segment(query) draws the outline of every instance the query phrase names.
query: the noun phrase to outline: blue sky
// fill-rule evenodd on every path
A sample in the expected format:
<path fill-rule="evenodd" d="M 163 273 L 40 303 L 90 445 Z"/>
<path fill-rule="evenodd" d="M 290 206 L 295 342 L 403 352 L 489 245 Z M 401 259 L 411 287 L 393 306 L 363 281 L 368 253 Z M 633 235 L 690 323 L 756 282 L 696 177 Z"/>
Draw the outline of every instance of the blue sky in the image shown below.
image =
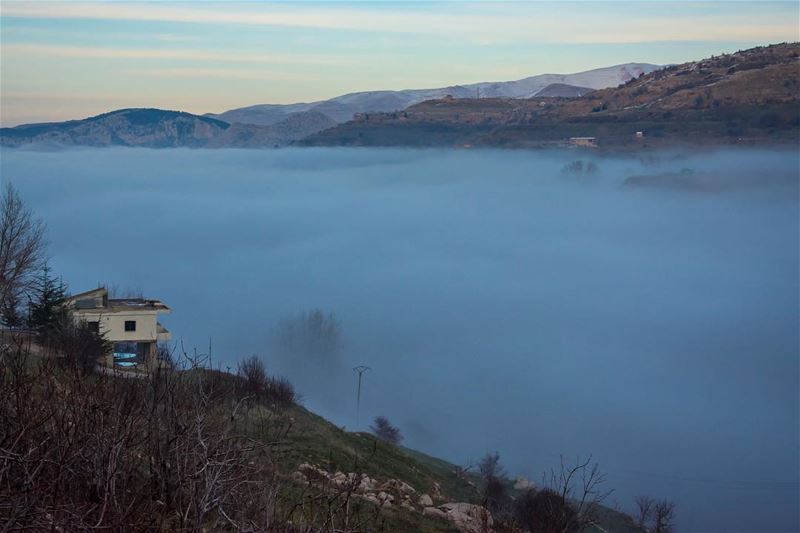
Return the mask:
<path fill-rule="evenodd" d="M 674 63 L 767 43 L 798 40 L 798 2 L 651 2 L 439 2 L 274 3 L 156 2 L 16 2 L 3 0 L 0 7 L 0 116 L 3 126 L 28 122 L 79 118 L 121 107 L 159 107 L 201 113 L 260 103 L 285 103 L 322 99 L 353 91 L 444 86 L 470 82 L 517 79 L 546 72 L 569 73 L 627 62 Z"/>

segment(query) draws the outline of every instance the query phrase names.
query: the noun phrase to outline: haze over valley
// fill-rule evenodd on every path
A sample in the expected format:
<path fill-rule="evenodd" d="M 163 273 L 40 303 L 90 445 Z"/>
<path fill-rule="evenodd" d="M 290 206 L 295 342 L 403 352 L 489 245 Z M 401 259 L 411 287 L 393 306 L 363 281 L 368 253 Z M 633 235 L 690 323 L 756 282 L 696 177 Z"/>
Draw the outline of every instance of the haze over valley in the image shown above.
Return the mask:
<path fill-rule="evenodd" d="M 0 531 L 171 531 L 299 533 L 783 533 L 800 531 L 800 31 L 797 0 L 444 2 L 98 1 L 0 1 Z"/>
<path fill-rule="evenodd" d="M 681 530 L 787 531 L 797 528 L 797 359 L 798 179 L 795 154 L 790 151 L 722 151 L 688 156 L 667 152 L 642 157 L 593 157 L 571 151 L 460 151 L 308 148 L 274 151 L 109 149 L 3 153 L 3 179 L 11 179 L 50 226 L 52 266 L 77 290 L 105 283 L 158 295 L 175 310 L 164 322 L 185 345 L 205 351 L 211 342 L 214 366 L 233 368 L 241 357 L 257 354 L 271 372 L 289 376 L 311 409 L 350 429 L 355 425 L 354 364 L 369 365 L 362 400 L 362 422 L 383 413 L 403 429 L 407 445 L 464 465 L 487 451 L 498 450 L 511 473 L 537 481 L 559 456 L 592 455 L 608 473 L 615 492 L 610 502 L 630 511 L 633 497 L 643 491 L 677 501 Z M 284 357 L 274 338 L 282 321 L 316 309 L 334 313 L 341 326 L 343 346 L 338 359 L 325 362 Z M 697 181 L 724 178 L 724 189 L 624 185 L 628 177 L 679 174 L 689 168 Z"/>

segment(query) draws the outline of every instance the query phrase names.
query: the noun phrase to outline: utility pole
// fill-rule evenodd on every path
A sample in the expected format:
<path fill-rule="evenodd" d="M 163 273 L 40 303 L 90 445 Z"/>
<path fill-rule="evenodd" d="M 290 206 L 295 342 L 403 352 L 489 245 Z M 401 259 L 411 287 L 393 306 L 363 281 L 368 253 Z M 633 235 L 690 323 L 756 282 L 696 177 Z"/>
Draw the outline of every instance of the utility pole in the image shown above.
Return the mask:
<path fill-rule="evenodd" d="M 371 368 L 363 365 L 360 365 L 353 368 L 354 371 L 358 373 L 357 398 L 356 423 L 356 430 L 359 426 L 360 408 L 361 386 L 363 374 Z"/>

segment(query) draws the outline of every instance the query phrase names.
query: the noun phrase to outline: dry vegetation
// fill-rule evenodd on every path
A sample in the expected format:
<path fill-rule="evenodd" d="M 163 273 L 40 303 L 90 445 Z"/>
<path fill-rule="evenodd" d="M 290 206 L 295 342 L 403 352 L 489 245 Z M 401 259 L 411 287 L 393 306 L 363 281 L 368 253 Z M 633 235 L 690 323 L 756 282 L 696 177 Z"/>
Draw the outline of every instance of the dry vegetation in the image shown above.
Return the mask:
<path fill-rule="evenodd" d="M 465 146 L 482 145 L 523 147 L 551 146 L 573 136 L 596 136 L 601 146 L 634 147 L 681 143 L 705 144 L 796 141 L 800 124 L 800 44 L 785 43 L 741 51 L 665 68 L 641 76 L 615 88 L 594 91 L 577 98 L 552 98 L 510 99 L 504 98 L 431 100 L 414 105 L 401 112 L 364 114 L 357 120 L 322 132 L 305 140 L 306 144 L 329 145 L 452 145 Z M 636 139 L 635 131 L 645 131 L 645 138 Z"/>
<path fill-rule="evenodd" d="M 103 336 L 74 320 L 65 305 L 66 288 L 43 264 L 43 225 L 25 207 L 13 187 L 7 187 L 3 201 L 1 256 L 17 268 L 3 271 L 2 315 L 7 326 L 0 331 L 0 530 L 216 531 L 221 530 L 296 532 L 462 531 L 467 533 L 541 531 L 566 533 L 587 530 L 641 531 L 629 517 L 602 507 L 604 477 L 590 461 L 562 464 L 541 490 L 511 491 L 497 452 L 479 461 L 479 474 L 399 446 L 401 432 L 384 417 L 374 419 L 374 435 L 346 432 L 297 405 L 297 396 L 291 382 L 269 374 L 262 360 L 254 356 L 240 361 L 236 374 L 211 369 L 205 356 L 160 347 L 159 364 L 150 372 L 119 372 L 97 364 L 110 348 Z M 341 349 L 339 324 L 333 315 L 315 311 L 282 325 L 283 341 L 323 358 Z M 640 512 L 642 524 L 651 522 L 656 531 L 668 532 L 674 509 L 668 502 L 652 503 Z M 25 314 L 18 301 L 21 296 L 29 302 Z"/>

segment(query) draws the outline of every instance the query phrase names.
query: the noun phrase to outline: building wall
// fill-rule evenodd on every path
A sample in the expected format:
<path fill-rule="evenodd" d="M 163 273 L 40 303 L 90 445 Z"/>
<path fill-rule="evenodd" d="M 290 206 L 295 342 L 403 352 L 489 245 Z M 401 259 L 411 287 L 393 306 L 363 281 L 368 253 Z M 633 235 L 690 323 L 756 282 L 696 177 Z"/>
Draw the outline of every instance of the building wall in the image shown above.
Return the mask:
<path fill-rule="evenodd" d="M 75 314 L 79 319 L 89 322 L 99 321 L 99 332 L 104 335 L 106 339 L 113 342 L 124 341 L 157 341 L 157 311 L 132 311 L 101 313 L 87 313 L 76 309 Z M 136 331 L 130 332 L 125 331 L 125 323 L 128 319 L 136 321 Z"/>

